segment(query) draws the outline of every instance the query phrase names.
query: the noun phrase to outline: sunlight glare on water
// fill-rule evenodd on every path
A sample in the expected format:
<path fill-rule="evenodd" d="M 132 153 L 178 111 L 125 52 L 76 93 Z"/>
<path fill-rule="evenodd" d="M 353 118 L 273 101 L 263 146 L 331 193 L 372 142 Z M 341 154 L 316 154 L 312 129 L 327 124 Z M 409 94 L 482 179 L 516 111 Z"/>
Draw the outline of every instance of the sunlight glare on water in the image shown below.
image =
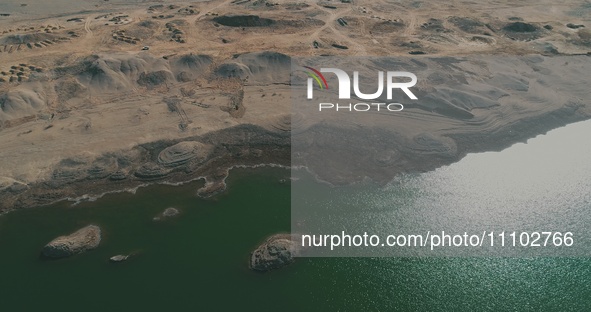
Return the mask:
<path fill-rule="evenodd" d="M 363 220 L 360 226 L 385 233 L 422 233 L 428 230 L 437 231 L 444 230 L 448 233 L 480 232 L 484 230 L 505 231 L 548 231 L 573 232 L 577 243 L 566 255 L 560 251 L 549 254 L 554 256 L 571 255 L 590 255 L 591 243 L 586 234 L 588 225 L 591 221 L 589 210 L 591 206 L 591 144 L 587 144 L 591 130 L 591 120 L 563 127 L 498 152 L 470 154 L 457 163 L 427 173 L 401 176 L 395 179 L 385 188 L 377 190 L 373 189 L 351 194 L 348 199 L 358 207 L 367 207 L 368 212 L 360 215 Z M 494 255 L 503 256 L 507 255 L 502 252 Z"/>

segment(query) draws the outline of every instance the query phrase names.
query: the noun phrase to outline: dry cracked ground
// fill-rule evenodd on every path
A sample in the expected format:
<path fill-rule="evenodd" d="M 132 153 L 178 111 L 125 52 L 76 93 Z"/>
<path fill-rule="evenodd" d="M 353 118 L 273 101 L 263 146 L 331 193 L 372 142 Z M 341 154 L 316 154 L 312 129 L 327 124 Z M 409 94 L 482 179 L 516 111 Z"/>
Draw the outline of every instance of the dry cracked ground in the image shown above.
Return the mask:
<path fill-rule="evenodd" d="M 499 149 L 562 125 L 591 117 L 587 76 L 591 69 L 588 53 L 591 49 L 591 5 L 585 1 L 406 1 L 334 0 L 330 1 L 244 0 L 183 2 L 94 0 L 90 1 L 56 1 L 8 0 L 0 5 L 0 211 L 46 204 L 64 198 L 75 198 L 157 182 L 179 182 L 204 176 L 208 183 L 199 192 L 203 197 L 221 191 L 229 166 L 267 163 L 290 164 L 291 126 L 309 130 L 299 134 L 298 146 L 307 156 L 293 160 L 299 165 L 307 165 L 323 179 L 336 184 L 370 178 L 384 183 L 400 172 L 429 170 L 456 161 L 469 152 Z M 334 149 L 343 133 L 357 131 L 355 123 L 321 122 L 312 116 L 292 114 L 290 95 L 291 57 L 324 56 L 386 56 L 399 58 L 399 66 L 420 76 L 416 91 L 423 100 L 406 108 L 403 114 L 374 115 L 375 127 L 364 129 L 371 139 L 348 142 L 370 151 L 346 163 L 322 162 L 324 155 L 339 157 Z M 358 163 L 373 164 L 369 169 Z"/>

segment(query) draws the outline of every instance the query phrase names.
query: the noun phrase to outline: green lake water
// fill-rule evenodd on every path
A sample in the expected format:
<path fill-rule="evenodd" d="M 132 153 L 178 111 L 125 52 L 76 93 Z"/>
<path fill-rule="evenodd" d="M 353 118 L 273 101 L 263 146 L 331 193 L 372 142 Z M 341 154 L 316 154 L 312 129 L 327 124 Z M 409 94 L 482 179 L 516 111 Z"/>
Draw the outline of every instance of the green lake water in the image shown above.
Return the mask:
<path fill-rule="evenodd" d="M 200 199 L 194 196 L 201 181 L 178 186 L 151 186 L 139 189 L 136 194 L 126 193 L 109 194 L 93 202 L 84 202 L 74 206 L 69 201 L 46 207 L 17 211 L 0 217 L 0 311 L 319 311 L 591 311 L 591 259 L 585 258 L 301 258 L 294 264 L 283 269 L 263 274 L 250 271 L 247 264 L 250 252 L 269 235 L 290 230 L 290 185 L 281 181 L 289 176 L 290 170 L 276 168 L 234 169 L 228 180 L 228 191 L 211 199 Z M 55 237 L 69 233 L 88 224 L 97 224 L 103 229 L 103 240 L 98 249 L 66 259 L 45 262 L 39 258 L 40 249 Z M 152 218 L 170 206 L 181 209 L 182 215 L 164 222 L 154 222 Z M 468 160 L 424 176 L 431 182 L 430 174 L 449 174 L 450 170 L 475 170 L 469 155 Z M 128 262 L 114 264 L 107 261 L 112 255 L 136 253 Z M 582 125 L 588 130 L 591 126 L 588 121 Z"/>

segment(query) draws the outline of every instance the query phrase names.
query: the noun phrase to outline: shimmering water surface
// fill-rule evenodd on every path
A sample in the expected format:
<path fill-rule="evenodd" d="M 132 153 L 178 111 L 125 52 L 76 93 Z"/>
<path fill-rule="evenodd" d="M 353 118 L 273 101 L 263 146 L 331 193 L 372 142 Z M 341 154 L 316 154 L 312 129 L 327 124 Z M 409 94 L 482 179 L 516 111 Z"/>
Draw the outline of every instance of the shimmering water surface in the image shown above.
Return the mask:
<path fill-rule="evenodd" d="M 3 311 L 103 311 L 107 310 L 156 311 L 200 310 L 205 311 L 534 311 L 587 311 L 591 306 L 591 259 L 583 258 L 301 258 L 293 265 L 277 271 L 261 274 L 249 271 L 247 264 L 250 251 L 268 235 L 290 230 L 290 184 L 281 182 L 290 174 L 288 170 L 274 168 L 234 169 L 228 181 L 229 191 L 212 199 L 197 199 L 194 194 L 200 182 L 179 186 L 153 186 L 139 189 L 136 194 L 124 193 L 108 195 L 94 202 L 87 202 L 74 206 L 69 203 L 18 211 L 0 217 L 0 305 Z M 588 155 L 586 136 L 591 128 L 591 121 L 568 126 L 501 152 L 470 155 L 458 163 L 427 174 L 399 178 L 389 186 L 392 190 L 377 199 L 355 188 L 333 191 L 347 193 L 349 201 L 361 206 L 384 208 L 372 210 L 371 219 L 378 226 L 391 217 L 392 207 L 405 207 L 404 203 L 423 209 L 424 220 L 440 220 L 440 215 L 426 208 L 458 212 L 457 216 L 446 217 L 444 221 L 452 225 L 469 215 L 478 220 L 504 213 L 516 215 L 517 225 L 523 220 L 550 220 L 569 211 L 567 203 L 579 214 L 589 197 L 589 160 L 568 155 Z M 90 223 L 100 225 L 105 236 L 98 249 L 65 260 L 43 261 L 38 258 L 43 245 L 57 236 L 71 232 Z M 178 207 L 183 213 L 178 218 L 158 224 L 151 219 L 168 206 Z M 501 200 L 494 195 L 501 190 L 513 196 L 497 203 L 498 211 L 478 210 L 474 203 Z M 111 255 L 134 252 L 138 255 L 126 262 L 113 265 L 107 261 Z M 554 155 L 553 162 L 532 156 L 531 161 L 515 163 L 521 155 Z M 569 197 L 545 196 L 556 189 Z M 541 172 L 535 165 L 537 161 L 550 171 Z M 434 196 L 447 196 L 445 201 L 433 201 Z M 498 174 L 505 183 L 492 182 Z M 548 179 L 556 182 L 550 185 L 540 182 Z"/>
<path fill-rule="evenodd" d="M 346 188 L 334 188 L 309 182 L 314 178 L 301 170 L 294 170 L 294 175 L 300 175 L 302 180 L 292 184 L 292 228 L 297 233 L 339 234 L 343 231 L 350 235 L 367 233 L 379 235 L 382 239 L 389 235 L 421 235 L 425 237 L 433 233 L 486 235 L 485 247 L 491 247 L 488 234 L 494 233 L 493 248 L 438 248 L 433 251 L 428 248 L 341 248 L 328 252 L 318 249 L 309 251 L 307 255 L 322 256 L 393 256 L 552 256 L 591 256 L 591 242 L 589 232 L 591 221 L 591 147 L 588 143 L 591 131 L 591 122 L 587 121 L 554 130 L 499 152 L 470 154 L 459 162 L 427 173 L 398 176 L 384 188 L 366 183 Z M 526 248 L 521 248 L 520 233 L 530 235 L 534 232 L 560 233 L 559 240 L 566 233 L 572 233 L 573 243 L 568 249 L 557 240 L 557 248 L 543 238 L 536 241 L 540 248 L 529 247 L 527 238 L 521 239 Z M 512 244 L 509 233 L 517 233 L 516 248 L 502 247 L 499 235 L 502 231 L 506 233 L 505 245 Z"/>

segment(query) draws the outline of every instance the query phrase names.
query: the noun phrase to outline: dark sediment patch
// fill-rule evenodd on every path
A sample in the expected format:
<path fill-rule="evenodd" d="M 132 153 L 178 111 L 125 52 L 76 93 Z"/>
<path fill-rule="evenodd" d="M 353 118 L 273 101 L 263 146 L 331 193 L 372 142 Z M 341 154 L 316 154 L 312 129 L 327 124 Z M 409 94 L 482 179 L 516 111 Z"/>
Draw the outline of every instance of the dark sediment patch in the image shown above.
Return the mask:
<path fill-rule="evenodd" d="M 442 21 L 437 19 L 431 18 L 429 20 L 421 25 L 421 29 L 428 30 L 426 31 L 444 32 L 448 31 L 443 25 Z"/>
<path fill-rule="evenodd" d="M 511 32 L 522 33 L 530 33 L 538 31 L 539 29 L 538 27 L 532 24 L 521 22 L 516 22 L 508 24 L 503 28 L 503 30 Z"/>
<path fill-rule="evenodd" d="M 142 73 L 137 81 L 139 85 L 147 87 L 152 87 L 157 86 L 163 84 L 168 81 L 172 81 L 173 79 L 171 73 L 167 71 L 162 70 L 160 71 L 146 73 Z"/>
<path fill-rule="evenodd" d="M 73 79 L 67 79 L 56 83 L 54 88 L 58 97 L 58 99 L 62 102 L 81 96 L 86 91 L 86 87 L 80 84 L 76 79 L 72 78 Z"/>
<path fill-rule="evenodd" d="M 540 43 L 536 46 L 538 50 L 540 50 L 543 55 L 555 55 L 559 54 L 559 52 L 557 48 L 551 43 L 547 42 L 544 42 Z"/>
<path fill-rule="evenodd" d="M 171 24 L 173 24 L 177 26 L 188 26 L 189 24 L 186 20 L 182 19 L 176 19 L 171 21 L 166 25 Z"/>
<path fill-rule="evenodd" d="M 236 27 L 267 27 L 272 25 L 277 21 L 267 18 L 262 18 L 256 15 L 226 15 L 224 16 L 213 17 L 213 21 L 225 26 Z"/>
<path fill-rule="evenodd" d="M 422 49 L 423 47 L 423 45 L 419 42 L 415 41 L 411 41 L 409 42 L 404 42 L 399 45 L 402 47 L 404 47 L 414 49 Z"/>
<path fill-rule="evenodd" d="M 493 44 L 496 42 L 494 38 L 487 36 L 473 36 L 469 39 L 474 42 L 479 42 L 487 44 Z"/>
<path fill-rule="evenodd" d="M 339 49 L 348 49 L 348 47 L 343 45 L 337 44 L 332 44 L 333 47 Z"/>
<path fill-rule="evenodd" d="M 36 33 L 32 34 L 13 34 L 0 38 L 0 44 L 8 45 L 9 44 L 25 44 L 29 43 L 33 44 L 38 42 L 42 42 L 46 40 L 52 41 L 56 39 L 55 35 L 44 33 Z"/>
<path fill-rule="evenodd" d="M 145 20 L 138 23 L 138 26 L 144 27 L 152 29 L 158 28 L 160 25 L 161 24 L 155 21 L 149 20 Z"/>
<path fill-rule="evenodd" d="M 130 41 L 136 43 L 142 40 L 150 38 L 155 34 L 155 29 L 158 27 L 145 27 L 138 25 L 133 25 L 128 28 L 123 32 L 119 32 L 119 37 L 121 37 L 128 40 L 122 40 L 131 43 L 127 41 Z M 147 20 L 143 22 L 148 22 Z"/>
<path fill-rule="evenodd" d="M 569 24 L 566 25 L 568 28 L 575 29 L 586 27 L 584 25 L 580 24 L 567 23 Z"/>
<path fill-rule="evenodd" d="M 248 67 L 243 64 L 235 63 L 225 63 L 217 67 L 214 71 L 214 75 L 221 78 L 234 78 L 245 79 L 248 75 Z"/>
<path fill-rule="evenodd" d="M 182 55 L 178 57 L 171 59 L 171 64 L 183 68 L 189 69 L 202 70 L 208 66 L 212 63 L 212 58 L 207 55 L 189 54 L 185 54 L 187 55 Z"/>
<path fill-rule="evenodd" d="M 544 35 L 545 29 L 530 23 L 520 22 L 512 22 L 514 23 L 509 23 L 505 25 L 502 29 L 505 34 L 510 38 L 514 40 L 520 40 L 525 41 L 534 40 L 540 38 Z"/>
<path fill-rule="evenodd" d="M 396 21 L 384 21 L 376 24 L 370 29 L 370 33 L 375 34 L 388 34 L 402 30 L 407 26 L 404 23 Z"/>
<path fill-rule="evenodd" d="M 568 40 L 569 43 L 579 46 L 586 47 L 591 47 L 591 30 L 587 29 L 581 29 L 577 31 L 577 37 Z"/>
<path fill-rule="evenodd" d="M 297 10 L 297 11 L 310 7 L 310 5 L 306 3 L 286 3 L 284 6 L 285 10 Z"/>
<path fill-rule="evenodd" d="M 282 27 L 293 27 L 298 28 L 311 27 L 315 27 L 324 26 L 325 22 L 321 20 L 317 19 L 309 18 L 305 18 L 307 19 L 293 20 L 277 20 L 275 24 L 274 23 L 275 28 Z"/>
<path fill-rule="evenodd" d="M 485 24 L 477 20 L 472 18 L 462 17 L 457 17 L 455 16 L 448 19 L 453 25 L 457 27 L 463 31 L 470 33 L 482 33 L 484 29 Z"/>
<path fill-rule="evenodd" d="M 324 21 L 312 18 L 296 19 L 278 19 L 280 20 L 260 17 L 257 15 L 226 15 L 215 17 L 212 19 L 216 24 L 230 27 L 236 27 L 247 28 L 254 27 L 279 29 L 286 27 L 304 28 L 307 27 L 316 27 L 325 25 Z"/>

